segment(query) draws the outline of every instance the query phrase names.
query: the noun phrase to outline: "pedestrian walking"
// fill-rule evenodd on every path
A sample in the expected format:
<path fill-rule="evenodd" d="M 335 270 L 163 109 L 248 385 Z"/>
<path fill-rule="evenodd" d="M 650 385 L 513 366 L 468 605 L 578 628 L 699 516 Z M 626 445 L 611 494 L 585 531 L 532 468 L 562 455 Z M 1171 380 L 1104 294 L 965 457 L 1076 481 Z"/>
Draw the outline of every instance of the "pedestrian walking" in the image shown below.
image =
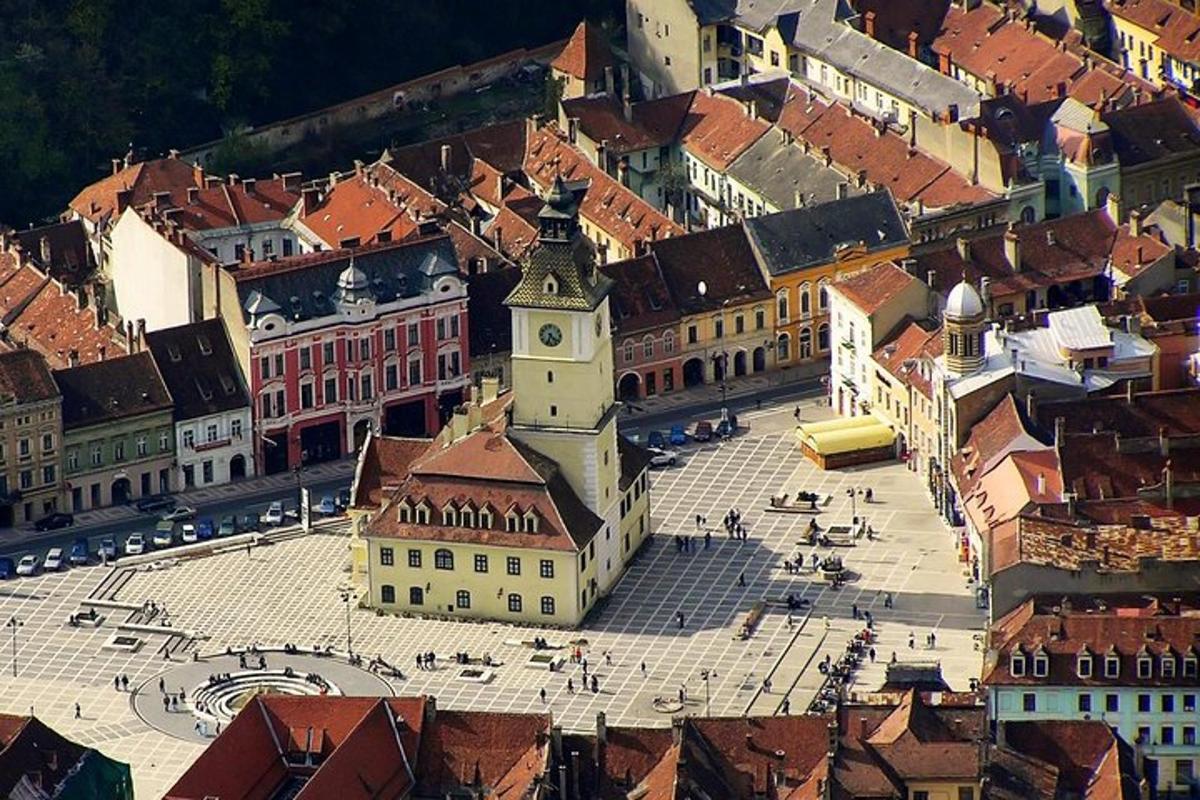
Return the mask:
<path fill-rule="evenodd" d="M 908 638 L 908 646 L 910 650 L 915 648 L 915 636 L 911 631 Z"/>
<path fill-rule="evenodd" d="M 936 634 L 934 631 L 930 631 L 929 636 L 929 644 L 931 650 L 936 646 Z"/>
<path fill-rule="evenodd" d="M 827 632 L 830 628 L 830 621 L 828 616 L 823 616 L 823 622 L 824 628 Z"/>
<path fill-rule="evenodd" d="M 876 651 L 874 647 L 869 648 L 869 657 L 871 662 L 874 663 L 876 659 Z"/>
<path fill-rule="evenodd" d="M 893 650 L 891 654 L 891 663 L 896 663 L 897 661 L 897 656 L 896 651 Z"/>
<path fill-rule="evenodd" d="M 712 536 L 710 531 L 706 531 L 704 535 L 704 549 L 706 550 L 710 548 Z"/>
<path fill-rule="evenodd" d="M 644 661 L 642 661 L 640 665 L 640 670 L 644 677 L 646 674 L 646 665 Z"/>
<path fill-rule="evenodd" d="M 678 628 L 682 629 L 684 626 L 684 619 L 685 619 L 683 611 L 678 611 L 677 616 Z"/>
<path fill-rule="evenodd" d="M 120 676 L 118 675 L 114 677 L 114 688 L 116 691 L 120 691 Z"/>
<path fill-rule="evenodd" d="M 855 602 L 852 606 L 852 617 L 859 620 L 860 616 L 859 608 Z"/>
<path fill-rule="evenodd" d="M 165 694 L 165 682 L 164 678 L 160 677 L 158 687 L 161 693 Z"/>
<path fill-rule="evenodd" d="M 81 706 L 77 701 L 74 706 L 74 719 L 81 719 Z"/>
<path fill-rule="evenodd" d="M 170 698 L 164 695 L 162 699 L 163 701 L 164 709 L 165 713 L 170 711 Z"/>
<path fill-rule="evenodd" d="M 170 700 L 171 706 L 171 711 L 178 711 L 178 696 L 171 696 Z"/>
<path fill-rule="evenodd" d="M 122 673 L 121 677 L 122 689 L 126 691 L 128 690 L 128 684 L 129 682 L 127 674 Z"/>
<path fill-rule="evenodd" d="M 246 546 L 246 550 L 248 558 L 252 558 L 251 550 L 252 546 L 252 542 L 247 542 Z"/>
<path fill-rule="evenodd" d="M 891 592 L 886 592 L 884 600 L 884 607 L 889 609 L 893 607 L 893 596 Z"/>
<path fill-rule="evenodd" d="M 567 684 L 567 688 L 568 694 L 574 694 L 574 685 L 572 679 L 568 679 Z"/>
<path fill-rule="evenodd" d="M 593 694 L 597 694 L 599 691 L 598 684 L 598 680 L 597 676 L 593 675 L 591 679 L 591 690 Z"/>
<path fill-rule="evenodd" d="M 790 699 L 785 697 L 781 706 L 781 714 L 785 715 L 789 714 L 790 708 Z"/>
<path fill-rule="evenodd" d="M 681 704 L 685 703 L 685 690 L 681 687 L 678 691 L 678 699 Z"/>
<path fill-rule="evenodd" d="M 612 660 L 610 651 L 605 651 L 604 655 L 606 666 L 612 666 Z"/>
<path fill-rule="evenodd" d="M 800 407 L 796 406 L 794 410 L 794 417 L 798 422 L 800 418 Z"/>
<path fill-rule="evenodd" d="M 744 572 L 739 574 L 738 581 L 738 587 L 745 587 L 746 583 L 745 582 Z"/>
<path fill-rule="evenodd" d="M 546 704 L 546 697 L 547 697 L 545 688 L 542 688 L 539 693 L 542 704 Z"/>
<path fill-rule="evenodd" d="M 697 513 L 695 519 L 697 529 L 700 529 L 702 522 L 702 516 Z"/>
<path fill-rule="evenodd" d="M 793 627 L 793 619 L 792 614 L 788 613 L 786 620 L 787 627 L 790 629 Z"/>

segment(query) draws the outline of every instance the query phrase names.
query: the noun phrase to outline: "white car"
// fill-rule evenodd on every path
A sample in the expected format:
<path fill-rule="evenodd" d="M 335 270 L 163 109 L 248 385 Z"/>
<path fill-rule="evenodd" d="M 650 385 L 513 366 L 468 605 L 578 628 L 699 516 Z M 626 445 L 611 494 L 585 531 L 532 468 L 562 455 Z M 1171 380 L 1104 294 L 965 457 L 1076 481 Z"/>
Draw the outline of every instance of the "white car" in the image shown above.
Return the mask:
<path fill-rule="evenodd" d="M 61 547 L 56 547 L 49 550 L 47 554 L 43 565 L 45 570 L 50 571 L 60 571 L 65 565 L 64 552 Z"/>
<path fill-rule="evenodd" d="M 671 467 L 675 466 L 679 458 L 679 454 L 674 451 L 664 450 L 656 448 L 648 448 L 651 455 L 650 464 L 653 467 Z"/>
<path fill-rule="evenodd" d="M 264 523 L 269 526 L 279 526 L 283 524 L 284 518 L 284 509 L 282 501 L 274 501 L 269 506 L 263 518 Z"/>
<path fill-rule="evenodd" d="M 179 506 L 163 513 L 159 518 L 163 521 L 185 521 L 194 519 L 197 514 L 197 510 L 193 507 L 185 506 Z"/>
<path fill-rule="evenodd" d="M 181 538 L 184 543 L 195 543 L 199 541 L 196 525 L 190 522 L 182 524 L 181 531 Z"/>
<path fill-rule="evenodd" d="M 124 550 L 126 555 L 137 555 L 144 554 L 147 549 L 147 543 L 144 535 L 140 533 L 134 533 L 129 535 L 124 544 Z"/>
<path fill-rule="evenodd" d="M 36 574 L 40 565 L 40 560 L 37 555 L 27 554 L 20 559 L 16 568 L 16 574 L 19 576 L 31 576 Z"/>

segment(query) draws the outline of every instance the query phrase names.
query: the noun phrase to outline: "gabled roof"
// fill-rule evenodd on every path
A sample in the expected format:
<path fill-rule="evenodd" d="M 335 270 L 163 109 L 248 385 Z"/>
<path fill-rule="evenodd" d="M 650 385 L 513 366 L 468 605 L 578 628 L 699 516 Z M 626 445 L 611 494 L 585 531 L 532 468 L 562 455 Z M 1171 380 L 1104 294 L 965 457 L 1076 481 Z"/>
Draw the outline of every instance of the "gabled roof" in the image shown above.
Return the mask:
<path fill-rule="evenodd" d="M 604 77 L 605 68 L 615 68 L 616 62 L 611 49 L 601 29 L 585 19 L 580 22 L 561 52 L 550 63 L 551 68 L 588 82 L 599 80 Z"/>
<path fill-rule="evenodd" d="M 846 180 L 842 174 L 823 164 L 810 153 L 805 153 L 799 145 L 780 142 L 775 136 L 764 135 L 742 153 L 728 168 L 727 175 L 760 196 L 777 209 L 786 210 L 833 201 L 838 195 L 839 185 L 851 196 L 863 193 L 863 189 Z"/>
<path fill-rule="evenodd" d="M 521 279 L 521 270 L 515 267 L 493 270 L 472 276 L 467 285 L 470 322 L 468 329 L 470 354 L 472 358 L 512 351 L 511 308 L 504 302 Z"/>
<path fill-rule="evenodd" d="M 629 260 L 607 264 L 600 270 L 614 282 L 614 288 L 610 298 L 610 308 L 617 335 L 628 335 L 675 325 L 680 318 L 680 314 L 669 291 L 654 254 L 650 253 Z"/>
<path fill-rule="evenodd" d="M 398 241 L 414 235 L 418 229 L 417 219 L 439 215 L 445 211 L 445 205 L 399 173 L 388 163 L 378 162 L 356 174 L 340 180 L 328 188 L 315 208 L 306 213 L 302 210 L 298 220 L 330 248 L 339 248 L 346 240 L 354 240 L 363 245 L 382 241 Z"/>
<path fill-rule="evenodd" d="M 713 170 L 723 172 L 748 148 L 768 131 L 770 126 L 761 120 L 750 116 L 746 106 L 732 98 L 703 91 L 692 93 L 692 100 L 683 123 L 679 139 L 682 147 Z"/>
<path fill-rule="evenodd" d="M 1195 63 L 1200 60 L 1200 20 L 1183 8 L 1163 0 L 1109 0 L 1103 4 L 1111 14 L 1157 35 L 1154 44 L 1168 55 L 1181 61 Z"/>
<path fill-rule="evenodd" d="M 154 331 L 146 335 L 147 343 L 175 405 L 176 420 L 187 420 L 248 407 L 250 402 L 239 366 L 226 332 L 224 321 L 220 317 L 212 319 Z"/>
<path fill-rule="evenodd" d="M 724 303 L 732 305 L 768 299 L 772 296 L 759 270 L 747 233 L 741 225 L 730 225 L 651 243 L 650 247 L 673 299 L 681 314 L 686 315 L 710 312 L 722 308 Z M 706 293 L 702 295 L 699 290 L 700 281 L 705 284 Z"/>
<path fill-rule="evenodd" d="M 386 499 L 387 495 L 399 485 L 407 474 L 412 463 L 429 449 L 433 439 L 413 438 L 369 434 L 358 460 L 355 479 L 353 483 L 350 503 L 352 507 L 363 509 L 378 509 Z"/>
<path fill-rule="evenodd" d="M 832 288 L 843 295 L 862 311 L 869 316 L 884 307 L 909 287 L 921 284 L 918 280 L 903 269 L 890 262 L 884 262 L 842 277 L 832 284 Z"/>
<path fill-rule="evenodd" d="M 53 376 L 63 397 L 62 414 L 64 428 L 69 430 L 172 409 L 173 401 L 149 351 L 142 351 L 128 356 L 56 371 Z"/>
<path fill-rule="evenodd" d="M 673 144 L 688 113 L 693 93 L 686 93 L 633 103 L 629 120 L 625 116 L 623 103 L 618 98 L 605 94 L 578 97 L 561 101 L 565 117 L 578 119 L 579 130 L 595 143 L 607 142 L 608 152 L 619 155 L 654 147 L 667 146 Z"/>
<path fill-rule="evenodd" d="M 28 259 L 46 273 L 67 285 L 74 286 L 89 278 L 94 268 L 94 261 L 83 224 L 79 219 L 18 231 L 16 236 Z M 50 258 L 45 258 L 44 247 Z"/>
<path fill-rule="evenodd" d="M 547 714 L 486 713 L 438 710 L 433 720 L 424 726 L 416 759 L 418 777 L 414 792 L 419 796 L 442 797 L 451 795 L 456 787 L 476 785 L 493 788 L 488 798 L 525 797 L 540 774 L 546 769 L 551 722 Z"/>
<path fill-rule="evenodd" d="M 96 223 L 105 218 L 115 218 L 118 205 L 117 194 L 125 190 L 132 191 L 128 205 L 140 206 L 150 202 L 156 192 L 183 192 L 188 187 L 195 187 L 203 184 L 203 173 L 176 157 L 169 157 L 122 165 L 110 175 L 84 188 L 69 202 L 69 207 L 82 217 Z"/>
<path fill-rule="evenodd" d="M 1172 96 L 1103 113 L 1103 121 L 1111 128 L 1114 149 L 1123 169 L 1148 162 L 1184 154 L 1194 154 L 1200 151 L 1200 131 L 1195 120 L 1177 97 Z M 1199 33 L 1200 21 L 1191 16 Z"/>
<path fill-rule="evenodd" d="M 130 790 L 132 777 L 128 766 L 112 760 L 96 750 L 82 746 L 64 737 L 35 717 L 0 714 L 0 796 L 11 798 L 38 796 L 71 797 L 117 797 Z"/>
<path fill-rule="evenodd" d="M 1078 797 L 1084 800 L 1135 800 L 1140 796 L 1132 748 L 1118 736 L 1115 729 L 1103 720 L 1039 720 L 1041 721 L 1002 722 L 1006 747 L 1051 768 L 1054 778 L 1052 797 Z"/>
<path fill-rule="evenodd" d="M 210 231 L 281 222 L 290 213 L 300 197 L 298 175 L 259 180 L 249 179 L 244 180 L 212 181 L 208 185 L 193 192 L 194 197 L 189 198 L 186 188 L 172 188 L 169 203 L 155 204 L 155 211 L 173 221 L 183 229 L 199 234 Z"/>
<path fill-rule="evenodd" d="M 1045 449 L 1049 447 L 1028 433 L 1012 394 L 1006 394 L 984 418 L 973 426 L 967 442 L 951 457 L 951 468 L 959 494 L 965 496 L 971 494 L 978 480 L 1010 453 Z"/>
<path fill-rule="evenodd" d="M 0 353 L 0 405 L 35 403 L 59 397 L 59 391 L 52 377 L 44 357 L 34 351 L 26 349 L 18 349 L 12 351 Z"/>

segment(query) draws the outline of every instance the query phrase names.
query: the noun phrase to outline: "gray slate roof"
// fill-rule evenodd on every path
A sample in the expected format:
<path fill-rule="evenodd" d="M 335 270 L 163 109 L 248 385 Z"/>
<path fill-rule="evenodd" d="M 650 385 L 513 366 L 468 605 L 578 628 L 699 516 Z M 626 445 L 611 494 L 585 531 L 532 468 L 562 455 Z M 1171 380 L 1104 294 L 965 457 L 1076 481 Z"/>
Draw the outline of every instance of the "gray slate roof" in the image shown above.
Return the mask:
<path fill-rule="evenodd" d="M 838 184 L 848 182 L 838 171 L 826 166 L 794 144 L 784 145 L 774 134 L 761 137 L 735 160 L 727 172 L 730 177 L 764 197 L 776 208 L 783 210 L 797 207 L 795 195 L 797 190 L 802 192 L 804 206 L 836 199 Z M 861 194 L 862 190 L 848 184 L 850 194 Z"/>
<path fill-rule="evenodd" d="M 70 430 L 171 409 L 173 400 L 148 350 L 134 354 L 57 371 L 52 373 L 62 395 L 62 412 L 64 428 Z"/>
<path fill-rule="evenodd" d="M 832 261 L 840 245 L 863 243 L 869 251 L 891 248 L 908 240 L 906 227 L 893 199 L 886 190 L 868 194 L 745 220 L 744 225 L 758 255 L 771 275 L 779 275 Z"/>
<path fill-rule="evenodd" d="M 438 276 L 458 274 L 457 258 L 451 239 L 445 235 L 425 239 L 304 255 L 272 262 L 262 262 L 234 272 L 245 323 L 251 324 L 256 317 L 277 310 L 293 322 L 334 314 L 333 301 L 339 287 L 339 278 L 351 263 L 367 277 L 371 294 L 378 303 L 417 296 L 431 288 Z"/>
<path fill-rule="evenodd" d="M 175 403 L 175 418 L 181 421 L 248 407 L 249 398 L 222 319 L 214 319 L 163 329 L 147 334 L 147 343 Z"/>

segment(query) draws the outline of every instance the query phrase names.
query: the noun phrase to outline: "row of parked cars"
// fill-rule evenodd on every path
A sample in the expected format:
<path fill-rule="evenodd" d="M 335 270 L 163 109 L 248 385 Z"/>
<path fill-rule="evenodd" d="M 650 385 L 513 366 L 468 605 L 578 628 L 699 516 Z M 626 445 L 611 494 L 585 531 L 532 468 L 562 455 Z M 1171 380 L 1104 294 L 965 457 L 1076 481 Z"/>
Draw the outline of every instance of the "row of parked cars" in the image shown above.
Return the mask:
<path fill-rule="evenodd" d="M 688 433 L 683 425 L 672 426 L 668 432 L 652 430 L 647 437 L 647 447 L 651 455 L 650 466 L 655 467 L 674 467 L 680 458 L 679 453 L 669 448 L 687 444 L 689 439 L 699 442 L 707 442 L 715 438 L 721 439 L 733 436 L 739 428 L 736 415 L 729 414 L 715 425 L 706 420 L 696 422 L 691 433 Z"/>
<path fill-rule="evenodd" d="M 135 532 L 128 534 L 120 548 L 115 537 L 103 537 L 96 552 L 91 551 L 88 537 L 77 537 L 70 548 L 54 547 L 48 551 L 44 560 L 38 554 L 26 554 L 16 561 L 0 556 L 0 579 L 34 575 L 41 571 L 59 571 L 68 566 L 84 566 L 94 559 L 111 562 L 121 555 L 140 555 L 153 550 L 166 548 L 182 543 L 187 544 L 282 526 L 289 517 L 295 517 L 296 511 L 285 509 L 284 501 L 279 500 L 271 502 L 264 513 L 251 512 L 240 515 L 231 514 L 221 517 L 219 521 L 211 517 L 199 518 L 197 508 L 177 504 L 168 496 L 155 496 L 141 499 L 136 505 L 140 512 L 161 512 L 153 532 Z M 332 516 L 342 513 L 349 504 L 349 490 L 343 489 L 335 495 L 326 495 L 312 510 L 322 516 Z M 57 513 L 38 521 L 36 528 L 43 531 L 61 529 L 75 523 L 71 514 Z"/>

